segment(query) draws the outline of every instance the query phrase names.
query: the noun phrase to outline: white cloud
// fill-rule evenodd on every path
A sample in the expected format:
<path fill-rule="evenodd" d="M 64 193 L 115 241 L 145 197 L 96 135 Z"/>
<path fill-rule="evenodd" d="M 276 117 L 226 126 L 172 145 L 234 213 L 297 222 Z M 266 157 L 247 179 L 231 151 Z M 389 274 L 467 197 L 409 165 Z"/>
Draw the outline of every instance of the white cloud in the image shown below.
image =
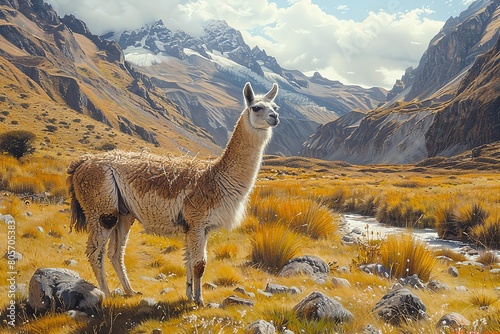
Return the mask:
<path fill-rule="evenodd" d="M 288 0 L 287 8 L 280 8 L 271 0 L 246 0 L 238 1 L 216 0 L 96 0 L 77 1 L 66 0 L 48 0 L 61 15 L 71 13 L 86 22 L 93 33 L 100 34 L 112 30 L 133 29 L 162 18 L 167 27 L 173 30 L 180 29 L 194 35 L 199 35 L 202 31 L 202 22 L 208 19 L 224 19 L 233 27 L 241 31 L 246 42 L 252 47 L 257 45 L 276 58 L 283 67 L 305 71 L 319 71 L 329 79 L 366 86 L 382 86 L 390 88 L 393 82 L 402 75 L 405 68 L 416 65 L 431 39 L 442 26 L 444 22 L 431 20 L 426 17 L 432 10 L 419 8 L 402 13 L 378 11 L 370 12 L 363 21 L 343 20 L 328 14 L 320 7 L 309 0 Z M 252 35 L 256 31 L 260 31 L 259 35 Z"/>

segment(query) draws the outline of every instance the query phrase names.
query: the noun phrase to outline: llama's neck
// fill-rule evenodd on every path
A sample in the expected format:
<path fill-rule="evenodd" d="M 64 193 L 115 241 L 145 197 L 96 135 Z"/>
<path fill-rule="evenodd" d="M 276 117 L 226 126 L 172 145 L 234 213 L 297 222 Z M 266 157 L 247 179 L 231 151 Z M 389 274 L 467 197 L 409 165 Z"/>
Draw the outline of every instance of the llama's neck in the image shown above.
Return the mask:
<path fill-rule="evenodd" d="M 213 164 L 213 170 L 236 182 L 241 186 L 250 189 L 253 185 L 261 164 L 263 154 L 266 146 L 271 137 L 271 129 L 261 130 L 251 127 L 247 109 L 241 115 L 236 125 L 232 135 L 227 145 L 225 150 L 219 159 Z"/>

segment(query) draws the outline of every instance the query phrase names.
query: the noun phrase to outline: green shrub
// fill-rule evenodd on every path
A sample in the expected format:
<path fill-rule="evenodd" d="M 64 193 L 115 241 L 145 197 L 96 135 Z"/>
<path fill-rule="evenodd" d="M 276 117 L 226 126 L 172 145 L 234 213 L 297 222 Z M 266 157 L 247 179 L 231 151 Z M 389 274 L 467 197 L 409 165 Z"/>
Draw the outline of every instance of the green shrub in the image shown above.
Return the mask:
<path fill-rule="evenodd" d="M 16 130 L 0 134 L 0 152 L 5 152 L 10 155 L 18 159 L 28 154 L 34 153 L 35 149 L 33 145 L 36 138 L 35 134 L 31 132 L 22 130 Z"/>

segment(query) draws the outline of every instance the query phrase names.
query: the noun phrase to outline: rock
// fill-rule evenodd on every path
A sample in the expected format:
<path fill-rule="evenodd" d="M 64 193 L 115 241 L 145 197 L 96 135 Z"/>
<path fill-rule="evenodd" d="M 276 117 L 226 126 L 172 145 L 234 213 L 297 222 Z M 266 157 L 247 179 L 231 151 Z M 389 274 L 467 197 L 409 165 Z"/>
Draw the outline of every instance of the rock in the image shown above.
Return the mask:
<path fill-rule="evenodd" d="M 337 272 L 346 274 L 350 272 L 350 271 L 349 267 L 345 266 L 340 266 L 342 267 L 337 268 L 336 272 L 337 270 Z"/>
<path fill-rule="evenodd" d="M 331 298 L 320 292 L 313 292 L 299 302 L 293 309 L 299 318 L 311 320 L 323 320 L 336 322 L 338 323 L 350 321 L 353 317 L 352 313 L 343 307 L 341 303 L 336 300 Z"/>
<path fill-rule="evenodd" d="M 354 227 L 351 231 L 351 233 L 360 235 L 362 234 L 362 230 L 358 227 Z"/>
<path fill-rule="evenodd" d="M 456 286 L 455 289 L 457 291 L 461 291 L 465 292 L 470 290 L 466 287 L 464 286 L 463 286 Z"/>
<path fill-rule="evenodd" d="M 175 290 L 172 288 L 168 287 L 160 291 L 160 294 L 165 294 L 169 292 Z"/>
<path fill-rule="evenodd" d="M 403 288 L 389 292 L 378 302 L 376 304 L 372 311 L 378 314 L 384 321 L 393 325 L 398 325 L 407 321 L 408 320 L 417 320 L 427 317 L 425 305 L 421 302 L 419 298 L 407 289 Z"/>
<path fill-rule="evenodd" d="M 260 289 L 257 289 L 257 293 L 258 293 L 268 298 L 271 297 L 272 297 L 273 294 L 268 292 L 266 292 Z"/>
<path fill-rule="evenodd" d="M 419 278 L 417 274 L 415 274 L 413 275 L 398 279 L 398 282 L 403 286 L 410 286 L 415 289 L 425 289 L 425 285 L 423 281 Z"/>
<path fill-rule="evenodd" d="M 155 329 L 153 329 L 150 334 L 163 334 L 163 331 L 161 329 L 157 328 Z"/>
<path fill-rule="evenodd" d="M 494 268 L 490 270 L 490 273 L 493 274 L 500 274 L 500 269 L 498 268 Z"/>
<path fill-rule="evenodd" d="M 367 273 L 376 275 L 381 277 L 388 278 L 390 277 L 390 273 L 389 269 L 384 266 L 384 265 L 376 263 L 372 264 L 362 265 L 358 268 Z"/>
<path fill-rule="evenodd" d="M 370 324 L 368 324 L 363 330 L 361 334 L 382 334 L 382 331 L 378 329 L 374 326 Z"/>
<path fill-rule="evenodd" d="M 437 328 L 446 327 L 453 329 L 457 329 L 469 326 L 470 325 L 470 321 L 468 320 L 460 314 L 455 312 L 451 312 L 453 313 L 446 314 L 442 316 L 439 320 L 436 325 Z"/>
<path fill-rule="evenodd" d="M 4 256 L 4 258 L 10 261 L 19 261 L 23 259 L 23 255 L 22 254 L 15 251 L 7 251 Z"/>
<path fill-rule="evenodd" d="M 342 243 L 346 245 L 350 245 L 357 244 L 359 241 L 359 237 L 355 235 L 351 234 L 346 234 L 348 235 L 343 235 L 341 239 Z"/>
<path fill-rule="evenodd" d="M 294 258 L 288 261 L 283 267 L 280 271 L 278 275 L 283 277 L 287 277 L 302 274 L 308 274 L 315 281 L 320 283 L 324 283 L 330 271 L 327 263 L 323 260 L 315 256 L 307 255 L 300 257 Z"/>
<path fill-rule="evenodd" d="M 52 268 L 38 268 L 32 277 L 29 284 L 29 293 L 28 302 L 36 311 L 64 311 L 73 310 L 88 311 L 99 307 L 104 297 L 104 293 L 95 286 L 84 280 L 74 271 L 66 269 Z"/>
<path fill-rule="evenodd" d="M 255 298 L 255 294 L 251 292 L 246 291 L 245 288 L 241 287 L 238 287 L 233 290 L 233 291 L 244 295 L 250 298 Z"/>
<path fill-rule="evenodd" d="M 223 300 L 222 304 L 221 302 L 221 307 L 223 308 L 228 306 L 235 305 L 249 306 L 252 307 L 254 306 L 254 302 L 250 300 L 238 297 L 233 295 L 234 296 L 230 296 Z"/>
<path fill-rule="evenodd" d="M 444 283 L 440 281 L 436 280 L 432 280 L 427 283 L 427 288 L 432 291 L 435 292 L 441 291 L 444 290 L 450 290 L 450 287 Z"/>
<path fill-rule="evenodd" d="M 0 220 L 7 224 L 15 224 L 15 220 L 12 215 L 8 214 L 4 215 L 0 214 Z"/>
<path fill-rule="evenodd" d="M 167 281 L 167 276 L 163 273 L 159 273 L 155 278 L 156 280 L 161 281 Z"/>
<path fill-rule="evenodd" d="M 469 266 L 473 266 L 481 268 L 482 268 L 486 267 L 481 263 L 476 261 L 464 261 L 460 262 L 457 262 L 457 265 Z"/>
<path fill-rule="evenodd" d="M 274 325 L 266 321 L 262 320 L 259 320 L 251 324 L 245 329 L 245 333 L 252 334 L 275 334 L 276 332 Z"/>
<path fill-rule="evenodd" d="M 350 282 L 346 279 L 345 278 L 333 277 L 331 281 L 334 288 L 348 287 L 352 287 L 351 286 Z"/>
<path fill-rule="evenodd" d="M 145 297 L 147 298 L 143 298 L 139 303 L 139 307 L 154 307 L 156 305 L 156 301 L 155 299 L 150 297 Z"/>
<path fill-rule="evenodd" d="M 84 312 L 75 310 L 70 310 L 66 312 L 70 317 L 74 319 L 81 320 L 88 318 L 88 314 Z"/>
<path fill-rule="evenodd" d="M 449 274 L 454 277 L 458 277 L 459 275 L 458 269 L 456 267 L 452 266 L 450 266 L 447 271 L 448 273 Z"/>
<path fill-rule="evenodd" d="M 73 266 L 75 266 L 79 263 L 76 260 L 72 259 L 68 259 L 64 261 L 63 262 L 64 265 Z"/>
<path fill-rule="evenodd" d="M 301 292 L 299 288 L 293 287 L 290 288 L 285 286 L 271 283 L 269 283 L 266 285 L 266 289 L 263 291 L 265 292 L 273 294 L 280 293 L 285 293 L 296 294 Z"/>
<path fill-rule="evenodd" d="M 110 295 L 114 297 L 117 296 L 119 296 L 124 297 L 125 295 L 124 291 L 120 288 L 119 287 L 110 292 Z"/>
<path fill-rule="evenodd" d="M 217 303 L 212 302 L 210 303 L 209 303 L 205 306 L 208 308 L 210 308 L 217 309 L 221 307 L 221 305 Z"/>
<path fill-rule="evenodd" d="M 203 284 L 203 289 L 209 290 L 213 290 L 217 289 L 218 286 L 215 284 L 208 282 L 207 282 Z"/>
<path fill-rule="evenodd" d="M 41 233 L 45 232 L 44 231 L 43 227 L 39 226 L 38 225 L 37 230 Z"/>
<path fill-rule="evenodd" d="M 446 256 L 442 255 L 441 256 L 437 256 L 436 258 L 439 262 L 446 263 L 450 263 L 454 262 L 453 259 L 450 258 Z"/>

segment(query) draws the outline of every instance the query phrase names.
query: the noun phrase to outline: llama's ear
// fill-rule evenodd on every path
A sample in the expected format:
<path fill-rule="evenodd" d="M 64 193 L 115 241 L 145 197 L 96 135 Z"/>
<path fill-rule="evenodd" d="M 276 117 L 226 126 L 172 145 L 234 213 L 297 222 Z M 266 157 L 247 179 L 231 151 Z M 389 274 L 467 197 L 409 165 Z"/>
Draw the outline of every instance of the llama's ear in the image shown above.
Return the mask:
<path fill-rule="evenodd" d="M 273 86 L 269 92 L 265 95 L 265 99 L 272 101 L 276 96 L 278 92 L 278 86 L 275 82 L 273 85 Z"/>
<path fill-rule="evenodd" d="M 243 93 L 245 100 L 247 106 L 250 106 L 253 102 L 255 98 L 255 95 L 250 83 L 248 82 L 244 85 Z"/>

